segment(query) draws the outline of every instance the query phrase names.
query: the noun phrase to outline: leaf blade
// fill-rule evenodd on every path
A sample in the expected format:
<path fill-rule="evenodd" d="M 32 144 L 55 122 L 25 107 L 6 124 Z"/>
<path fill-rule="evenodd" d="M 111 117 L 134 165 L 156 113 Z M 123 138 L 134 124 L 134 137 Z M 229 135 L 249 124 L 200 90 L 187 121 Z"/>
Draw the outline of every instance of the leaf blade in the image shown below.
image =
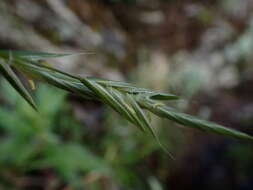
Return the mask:
<path fill-rule="evenodd" d="M 245 133 L 238 131 L 234 129 L 228 128 L 218 124 L 204 120 L 198 118 L 187 114 L 178 112 L 164 105 L 160 105 L 156 106 L 155 107 L 154 102 L 148 102 L 140 101 L 140 104 L 147 109 L 158 116 L 166 118 L 175 122 L 181 124 L 186 127 L 194 128 L 199 129 L 203 131 L 212 132 L 218 134 L 225 135 L 242 139 L 253 141 L 253 136 L 251 136 Z"/>
<path fill-rule="evenodd" d="M 37 111 L 37 108 L 34 101 L 32 97 L 25 87 L 23 85 L 19 79 L 8 64 L 2 63 L 4 62 L 0 60 L 0 72 L 5 78 L 19 94 L 26 100 L 28 104 L 30 104 L 33 109 Z"/>
<path fill-rule="evenodd" d="M 16 58 L 21 58 L 35 61 L 38 60 L 52 58 L 62 57 L 75 55 L 82 54 L 86 54 L 84 53 L 52 53 L 42 52 L 32 51 L 14 50 L 0 50 L 0 56 L 6 59 L 7 59 L 11 56 L 10 55 Z"/>

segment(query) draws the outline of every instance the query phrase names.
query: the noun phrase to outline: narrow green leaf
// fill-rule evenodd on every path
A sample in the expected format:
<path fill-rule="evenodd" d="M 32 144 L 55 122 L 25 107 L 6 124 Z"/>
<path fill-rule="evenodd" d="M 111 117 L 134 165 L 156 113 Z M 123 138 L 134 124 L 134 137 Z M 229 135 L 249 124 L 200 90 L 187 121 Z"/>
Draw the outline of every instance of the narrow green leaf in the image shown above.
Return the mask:
<path fill-rule="evenodd" d="M 147 94 L 151 99 L 158 100 L 174 100 L 179 99 L 179 97 L 173 94 L 156 92 L 144 88 L 140 88 L 128 83 L 118 81 L 114 81 L 102 79 L 94 77 L 88 77 L 89 80 L 95 81 L 100 84 L 104 86 L 117 88 L 121 91 L 124 91 L 128 93 L 135 94 L 139 94 L 139 93 L 143 94 Z"/>
<path fill-rule="evenodd" d="M 9 65 L 4 63 L 0 60 L 0 72 L 12 86 L 31 106 L 36 110 L 37 110 L 36 106 L 31 95 L 30 94 L 23 85 L 19 79 L 16 75 L 12 70 L 10 66 Z"/>
<path fill-rule="evenodd" d="M 179 97 L 173 94 L 156 92 L 152 91 L 148 89 L 136 87 L 128 83 L 117 81 L 106 80 L 104 79 L 93 77 L 88 77 L 86 78 L 90 81 L 93 81 L 105 87 L 113 87 L 125 92 L 133 94 L 146 94 L 150 99 L 157 100 L 174 100 L 179 99 Z M 48 70 L 48 72 L 56 72 L 74 79 L 80 80 L 81 77 L 75 76 L 71 74 L 67 73 L 46 65 L 40 64 L 39 62 L 29 60 L 31 61 L 26 61 L 27 63 L 25 64 L 31 64 L 31 65 L 44 68 Z M 23 64 L 24 64 L 24 61 L 22 60 L 17 60 L 18 63 Z"/>
<path fill-rule="evenodd" d="M 129 103 L 135 111 L 135 112 L 137 115 L 142 124 L 142 128 L 143 128 L 145 132 L 148 131 L 150 131 L 153 136 L 155 136 L 155 134 L 149 122 L 146 117 L 145 113 L 143 111 L 136 102 L 132 96 L 134 95 L 127 94 L 126 97 Z"/>
<path fill-rule="evenodd" d="M 95 94 L 86 87 L 79 81 L 80 77 L 74 76 L 58 70 L 57 69 L 39 64 L 34 61 L 30 61 L 16 60 L 19 64 L 14 64 L 17 68 L 31 77 L 50 84 L 62 89 L 71 92 L 69 93 L 74 93 L 79 95 L 87 99 L 93 99 L 98 100 L 98 99 Z"/>
<path fill-rule="evenodd" d="M 15 58 L 21 58 L 35 60 L 39 60 L 49 58 L 63 57 L 64 56 L 76 55 L 76 53 L 47 53 L 43 52 L 29 51 L 9 50 L 0 50 L 0 56 L 6 59 L 8 59 L 10 55 L 14 57 Z"/>
<path fill-rule="evenodd" d="M 134 109 L 137 114 L 139 119 L 144 123 L 145 130 L 149 130 L 149 131 L 153 137 L 164 151 L 173 159 L 174 159 L 173 155 L 171 154 L 166 146 L 162 144 L 158 136 L 150 124 L 150 123 L 147 118 L 145 114 L 133 97 L 131 95 L 127 94 L 128 100 Z"/>
<path fill-rule="evenodd" d="M 110 91 L 113 96 L 122 107 L 122 111 L 127 114 L 130 118 L 133 124 L 137 126 L 138 128 L 144 132 L 146 132 L 146 130 L 145 123 L 142 122 L 138 116 L 135 111 L 129 103 L 125 100 L 126 98 L 127 97 L 118 91 L 118 90 L 110 88 L 112 89 Z"/>
<path fill-rule="evenodd" d="M 229 128 L 223 126 L 218 124 L 200 119 L 197 118 L 187 114 L 177 112 L 164 105 L 157 105 L 156 106 L 154 102 L 148 102 L 144 100 L 140 102 L 142 106 L 149 110 L 155 114 L 161 116 L 159 117 L 164 117 L 170 120 L 174 121 L 187 127 L 196 128 L 204 131 L 211 132 L 223 135 L 226 135 L 234 137 L 253 141 L 253 137 L 245 133 Z"/>
<path fill-rule="evenodd" d="M 89 80 L 85 78 L 80 78 L 80 81 L 87 87 L 92 91 L 98 96 L 100 97 L 102 101 L 103 101 L 109 105 L 116 111 L 119 113 L 123 114 L 129 121 L 133 122 L 131 118 L 131 117 L 128 116 L 128 114 L 125 114 L 124 109 L 124 108 L 109 92 L 103 87 L 95 82 Z"/>

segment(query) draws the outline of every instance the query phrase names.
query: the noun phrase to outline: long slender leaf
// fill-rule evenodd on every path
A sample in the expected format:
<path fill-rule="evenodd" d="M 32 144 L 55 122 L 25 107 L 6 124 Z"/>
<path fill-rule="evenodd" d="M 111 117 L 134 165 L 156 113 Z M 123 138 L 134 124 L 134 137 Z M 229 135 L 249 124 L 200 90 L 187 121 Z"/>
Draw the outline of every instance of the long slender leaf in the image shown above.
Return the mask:
<path fill-rule="evenodd" d="M 181 113 L 178 112 L 172 109 L 171 109 L 164 105 L 157 105 L 157 106 L 152 102 L 148 102 L 144 100 L 145 101 L 141 101 L 141 105 L 149 110 L 155 114 L 168 119 L 174 121 L 187 127 L 196 128 L 204 131 L 217 133 L 218 134 L 226 135 L 238 138 L 249 140 L 253 141 L 253 137 L 245 133 L 229 128 L 207 121 L 200 119 L 197 118 L 187 114 Z"/>
<path fill-rule="evenodd" d="M 93 81 L 90 81 L 85 78 L 81 78 L 80 81 L 85 85 L 92 91 L 98 95 L 102 100 L 103 101 L 109 105 L 116 111 L 119 113 L 123 114 L 128 120 L 134 123 L 134 120 L 124 111 L 126 111 L 122 105 L 105 89 L 100 85 Z"/>
<path fill-rule="evenodd" d="M 174 159 L 173 155 L 171 154 L 166 146 L 162 144 L 158 136 L 152 127 L 146 116 L 144 112 L 140 107 L 133 97 L 132 96 L 128 94 L 127 96 L 128 100 L 132 106 L 135 111 L 142 122 L 143 123 L 144 123 L 145 130 L 148 130 L 164 151 L 173 159 Z"/>
<path fill-rule="evenodd" d="M 132 106 L 128 104 L 128 102 L 124 99 L 126 99 L 125 95 L 121 94 L 120 92 L 115 89 L 111 89 L 111 92 L 112 94 L 118 102 L 122 105 L 124 113 L 125 111 L 126 113 L 131 119 L 132 123 L 134 123 L 138 128 L 144 132 L 146 132 L 146 127 L 144 122 L 140 119 L 135 111 L 132 107 Z"/>
<path fill-rule="evenodd" d="M 63 57 L 64 56 L 76 55 L 78 53 L 50 53 L 40 52 L 32 51 L 28 51 L 10 50 L 12 51 L 6 50 L 0 50 L 0 56 L 5 58 L 9 58 L 10 55 L 17 58 L 21 58 L 35 60 L 39 60 L 49 58 Z"/>
<path fill-rule="evenodd" d="M 16 75 L 12 70 L 10 66 L 2 61 L 0 59 L 0 72 L 8 81 L 12 86 L 27 102 L 36 110 L 37 110 L 36 106 L 31 95 L 30 94 L 23 85 L 19 79 Z"/>
<path fill-rule="evenodd" d="M 127 100 L 134 110 L 136 114 L 141 122 L 145 132 L 147 131 L 151 132 L 152 135 L 155 136 L 155 133 L 152 128 L 149 121 L 148 121 L 144 112 L 139 106 L 134 99 L 132 95 L 128 94 L 126 96 Z"/>
<path fill-rule="evenodd" d="M 146 93 L 151 99 L 158 100 L 174 100 L 179 99 L 179 97 L 173 94 L 156 92 L 144 88 L 140 88 L 128 83 L 118 81 L 114 81 L 108 80 L 92 77 L 87 77 L 87 79 L 94 81 L 104 86 L 110 86 L 116 88 L 117 88 L 121 91 L 125 91 L 125 92 L 133 94 Z"/>

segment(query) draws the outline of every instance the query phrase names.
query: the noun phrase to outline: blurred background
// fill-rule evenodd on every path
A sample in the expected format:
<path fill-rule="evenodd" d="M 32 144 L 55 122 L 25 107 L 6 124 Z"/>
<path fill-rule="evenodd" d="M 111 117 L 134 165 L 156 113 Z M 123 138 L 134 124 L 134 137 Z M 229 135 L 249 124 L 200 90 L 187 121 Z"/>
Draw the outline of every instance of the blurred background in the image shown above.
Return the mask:
<path fill-rule="evenodd" d="M 34 50 L 48 52 L 86 52 L 91 54 L 66 57 L 50 61 L 54 66 L 66 71 L 85 76 L 89 75 L 103 78 L 130 82 L 140 86 L 164 92 L 174 93 L 182 97 L 180 101 L 170 103 L 177 109 L 253 135 L 253 0 L 201 0 L 77 0 L 0 0 L 0 49 Z M 94 190 L 144 190 L 211 189 L 248 190 L 253 189 L 253 157 L 252 144 L 226 137 L 206 133 L 182 127 L 171 122 L 151 116 L 153 126 L 160 136 L 162 143 L 168 147 L 176 160 L 171 159 L 156 142 L 123 119 L 114 111 L 98 102 L 88 101 L 47 85 L 38 83 L 34 95 L 41 114 L 34 112 L 20 96 L 0 76 L 0 189 L 69 190 L 83 189 Z"/>

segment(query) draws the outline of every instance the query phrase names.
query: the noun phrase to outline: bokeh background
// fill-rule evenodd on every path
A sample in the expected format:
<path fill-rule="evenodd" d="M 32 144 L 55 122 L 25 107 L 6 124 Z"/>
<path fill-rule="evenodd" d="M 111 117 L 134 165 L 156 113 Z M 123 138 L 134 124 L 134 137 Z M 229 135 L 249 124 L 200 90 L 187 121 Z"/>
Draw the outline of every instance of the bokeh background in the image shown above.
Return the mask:
<path fill-rule="evenodd" d="M 49 61 L 56 67 L 68 72 L 130 82 L 140 86 L 164 92 L 174 93 L 181 96 L 181 100 L 171 103 L 177 109 L 253 135 L 253 0 L 182 0 L 178 1 L 174 0 L 0 0 L 0 49 L 32 50 L 50 52 L 84 52 L 88 54 L 66 57 Z M 253 189 L 253 159 L 252 144 L 226 137 L 209 134 L 177 125 L 167 120 L 163 120 L 152 116 L 152 123 L 159 135 L 161 140 L 169 149 L 175 158 L 173 161 L 150 136 L 143 134 L 113 111 L 100 103 L 88 101 L 47 85 L 38 83 L 34 94 L 40 113 L 35 113 L 10 86 L 0 77 L 0 189 L 71 190 L 81 189 L 96 190 L 161 190 L 196 189 L 249 190 Z"/>

